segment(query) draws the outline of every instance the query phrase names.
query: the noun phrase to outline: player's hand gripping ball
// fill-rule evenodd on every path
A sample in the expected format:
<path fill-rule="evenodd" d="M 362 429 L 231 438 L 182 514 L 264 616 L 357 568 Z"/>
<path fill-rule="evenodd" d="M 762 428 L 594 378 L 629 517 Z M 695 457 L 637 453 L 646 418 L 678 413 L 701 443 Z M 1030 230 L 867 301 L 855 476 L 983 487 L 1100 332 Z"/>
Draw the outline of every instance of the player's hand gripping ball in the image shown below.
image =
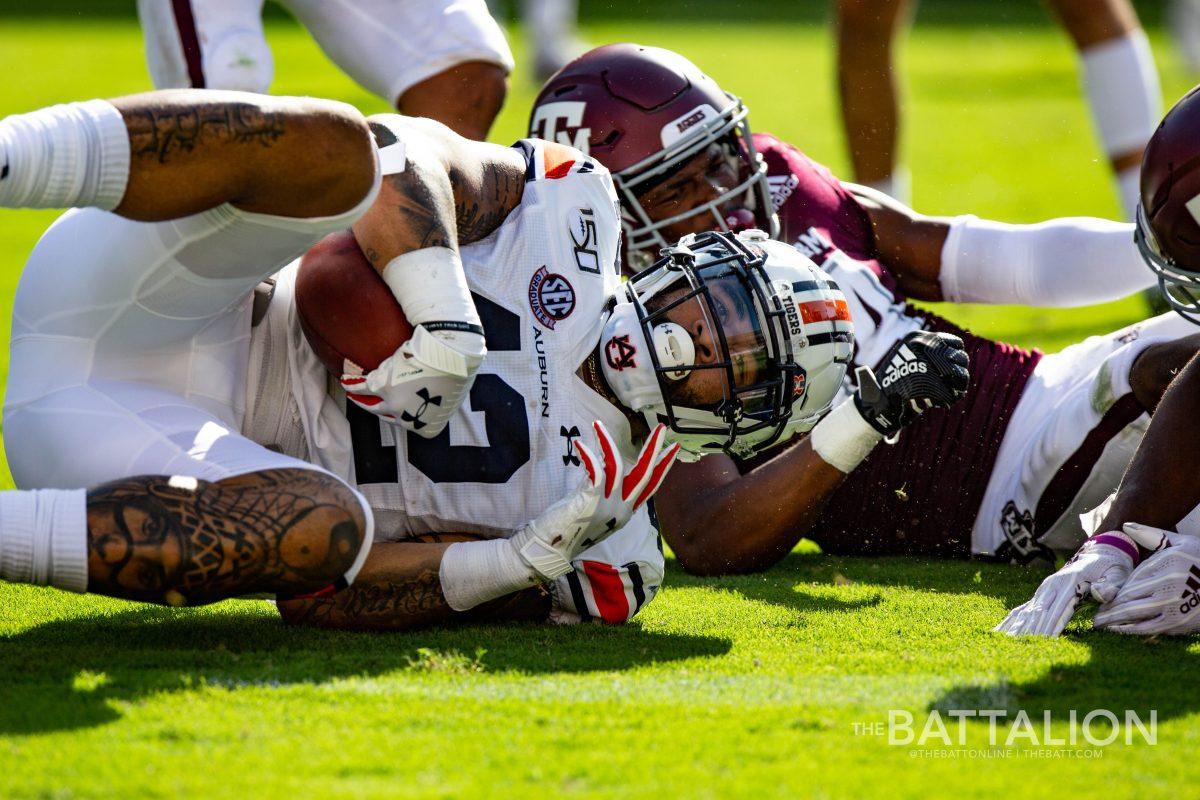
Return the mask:
<path fill-rule="evenodd" d="M 329 371 L 337 377 L 350 373 L 364 374 L 376 368 L 413 335 L 413 326 L 409 323 L 389 287 L 361 250 L 352 232 L 347 230 L 328 235 L 302 257 L 297 275 L 295 291 L 297 312 L 302 330 L 310 345 Z"/>
<path fill-rule="evenodd" d="M 429 439 L 440 434 L 468 393 L 484 356 L 457 353 L 423 326 L 410 324 L 390 288 L 363 254 L 350 230 L 331 234 L 302 257 L 296 281 L 296 305 L 301 328 L 314 351 L 346 391 L 348 400 L 404 429 Z"/>

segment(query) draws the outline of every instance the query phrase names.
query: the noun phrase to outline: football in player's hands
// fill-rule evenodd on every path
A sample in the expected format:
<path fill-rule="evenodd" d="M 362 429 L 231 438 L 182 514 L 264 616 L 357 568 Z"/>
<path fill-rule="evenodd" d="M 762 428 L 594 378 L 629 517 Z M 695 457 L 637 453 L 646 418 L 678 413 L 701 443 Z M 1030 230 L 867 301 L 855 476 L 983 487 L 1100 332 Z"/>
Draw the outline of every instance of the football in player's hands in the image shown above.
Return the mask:
<path fill-rule="evenodd" d="M 895 343 L 879 363 L 879 375 L 867 367 L 860 367 L 856 372 L 858 383 L 855 401 L 864 418 L 874 427 L 886 436 L 894 435 L 928 409 L 949 407 L 966 393 L 969 383 L 969 360 L 962 338 L 951 334 L 915 330 Z"/>
<path fill-rule="evenodd" d="M 295 301 L 300 324 L 307 341 L 330 372 L 338 378 L 347 373 L 365 373 L 374 369 L 413 336 L 414 328 L 408 321 L 394 295 L 377 271 L 366 258 L 350 230 L 330 234 L 301 257 L 295 285 Z"/>

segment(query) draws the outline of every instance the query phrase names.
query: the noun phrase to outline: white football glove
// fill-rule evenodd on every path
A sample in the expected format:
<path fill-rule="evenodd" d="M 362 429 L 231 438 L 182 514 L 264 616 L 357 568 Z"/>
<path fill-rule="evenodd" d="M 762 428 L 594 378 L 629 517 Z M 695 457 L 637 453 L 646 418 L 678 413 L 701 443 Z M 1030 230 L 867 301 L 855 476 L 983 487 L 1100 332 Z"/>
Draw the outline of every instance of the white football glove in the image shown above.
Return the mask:
<path fill-rule="evenodd" d="M 509 540 L 525 562 L 546 581 L 551 581 L 571 571 L 573 559 L 583 550 L 602 541 L 625 525 L 633 515 L 658 489 L 679 452 L 679 443 L 664 450 L 666 428 L 660 424 L 651 433 L 632 467 L 626 472 L 615 443 L 606 428 L 598 421 L 594 424 L 602 459 L 581 443 L 575 443 L 575 451 L 588 475 L 582 486 L 553 505 L 514 534 Z"/>
<path fill-rule="evenodd" d="M 1162 545 L 1162 538 L 1143 526 L 1126 524 L 1121 532 L 1102 533 L 1089 539 L 1062 568 L 1044 580 L 1030 600 L 1014 609 L 992 630 L 1013 635 L 1035 635 L 1055 637 L 1061 634 L 1083 600 L 1090 599 L 1103 603 L 1115 597 L 1128 577 L 1138 557 L 1138 543 L 1150 550 Z"/>
<path fill-rule="evenodd" d="M 1134 570 L 1115 598 L 1101 606 L 1094 620 L 1095 627 L 1126 634 L 1148 634 L 1183 635 L 1200 631 L 1200 548 L 1200 538 L 1160 530 L 1167 541 L 1166 547 L 1148 558 Z"/>
<path fill-rule="evenodd" d="M 343 374 L 339 380 L 349 400 L 361 407 L 425 438 L 432 438 L 441 433 L 468 393 L 487 352 L 482 335 L 465 331 L 445 331 L 431 332 L 423 325 L 416 325 L 411 338 L 374 369 L 364 374 Z"/>

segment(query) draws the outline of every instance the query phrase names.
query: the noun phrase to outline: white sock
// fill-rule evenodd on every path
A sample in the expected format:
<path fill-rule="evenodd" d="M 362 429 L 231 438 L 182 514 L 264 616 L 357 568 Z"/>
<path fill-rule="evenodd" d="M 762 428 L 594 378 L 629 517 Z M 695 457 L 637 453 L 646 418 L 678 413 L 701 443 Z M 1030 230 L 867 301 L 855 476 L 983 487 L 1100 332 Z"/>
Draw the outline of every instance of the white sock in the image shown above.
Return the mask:
<path fill-rule="evenodd" d="M 93 206 L 110 210 L 120 204 L 126 190 L 130 167 L 130 145 L 126 127 L 121 113 L 106 100 L 94 100 L 54 106 L 29 113 L 9 116 L 0 121 L 0 207 L 60 208 Z"/>
<path fill-rule="evenodd" d="M 1140 199 L 1140 166 L 1134 166 L 1116 173 L 1116 184 L 1119 197 L 1127 220 L 1133 220 L 1136 215 L 1136 209 Z"/>
<path fill-rule="evenodd" d="M 7 581 L 52 586 L 81 593 L 87 591 L 87 535 L 86 490 L 59 490 L 0 491 L 0 577 Z"/>
<path fill-rule="evenodd" d="M 911 174 L 907 168 L 899 165 L 894 168 L 892 174 L 883 179 L 862 184 L 886 194 L 907 205 L 911 205 Z"/>
<path fill-rule="evenodd" d="M 530 39 L 536 46 L 552 45 L 569 38 L 574 27 L 577 13 L 577 0 L 522 0 L 523 23 L 527 26 Z"/>
<path fill-rule="evenodd" d="M 1144 147 L 1161 119 L 1162 113 L 1161 91 L 1157 71 L 1146 35 L 1141 29 L 1090 47 L 1081 52 L 1082 76 L 1094 120 L 1105 152 L 1111 157 L 1137 151 Z M 1132 209 L 1122 191 L 1122 199 L 1129 217 L 1133 218 Z"/>
<path fill-rule="evenodd" d="M 456 611 L 466 611 L 488 601 L 537 585 L 540 581 L 532 569 L 518 554 L 506 538 L 486 541 L 453 543 L 445 551 L 440 564 L 439 575 L 442 590 L 449 606 Z"/>
<path fill-rule="evenodd" d="M 1167 26 L 1175 38 L 1175 42 L 1184 60 L 1193 71 L 1200 71 L 1200 0 L 1169 0 L 1167 7 Z"/>
<path fill-rule="evenodd" d="M 576 31 L 578 8 L 578 0 L 522 0 L 522 21 L 529 50 L 533 54 L 534 68 L 539 75 L 547 77 L 588 49 L 578 39 Z"/>

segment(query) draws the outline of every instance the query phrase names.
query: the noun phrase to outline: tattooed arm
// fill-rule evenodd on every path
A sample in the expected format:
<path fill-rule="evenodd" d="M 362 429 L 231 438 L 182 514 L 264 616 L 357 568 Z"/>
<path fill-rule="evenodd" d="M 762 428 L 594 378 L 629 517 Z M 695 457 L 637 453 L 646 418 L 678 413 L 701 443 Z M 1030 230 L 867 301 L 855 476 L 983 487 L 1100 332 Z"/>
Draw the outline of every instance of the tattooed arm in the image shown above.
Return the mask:
<path fill-rule="evenodd" d="M 324 473 L 301 469 L 265 470 L 215 482 L 176 477 L 140 476 L 102 485 L 87 492 L 89 591 L 128 599 L 177 605 L 195 605 L 258 592 L 301 594 L 331 587 L 350 570 L 364 542 L 366 523 L 359 499 L 344 483 Z"/>
<path fill-rule="evenodd" d="M 140 221 L 173 219 L 206 210 L 227 202 L 248 211 L 294 217 L 330 216 L 350 210 L 365 197 L 375 183 L 375 153 L 365 119 L 353 107 L 337 102 L 307 98 L 275 97 L 237 92 L 170 90 L 117 98 L 111 101 L 123 116 L 131 140 L 130 176 L 125 196 L 115 213 Z"/>
<path fill-rule="evenodd" d="M 466 612 L 455 612 L 447 605 L 440 586 L 439 571 L 442 555 L 448 546 L 439 535 L 431 534 L 422 541 L 376 543 L 353 585 L 333 595 L 317 598 L 280 600 L 278 605 L 285 622 L 333 629 L 395 631 L 438 625 L 496 621 L 546 621 L 550 610 L 550 596 L 543 588 L 536 587 L 485 603 Z"/>
<path fill-rule="evenodd" d="M 368 259 L 381 272 L 398 255 L 430 247 L 446 247 L 456 251 L 459 245 L 478 241 L 493 232 L 521 200 L 524 186 L 524 158 L 511 148 L 464 139 L 446 127 L 431 120 L 386 115 L 386 125 L 374 118 L 369 124 L 382 151 L 401 139 L 404 156 L 403 171 L 385 175 L 378 200 L 354 226 L 354 234 Z"/>

